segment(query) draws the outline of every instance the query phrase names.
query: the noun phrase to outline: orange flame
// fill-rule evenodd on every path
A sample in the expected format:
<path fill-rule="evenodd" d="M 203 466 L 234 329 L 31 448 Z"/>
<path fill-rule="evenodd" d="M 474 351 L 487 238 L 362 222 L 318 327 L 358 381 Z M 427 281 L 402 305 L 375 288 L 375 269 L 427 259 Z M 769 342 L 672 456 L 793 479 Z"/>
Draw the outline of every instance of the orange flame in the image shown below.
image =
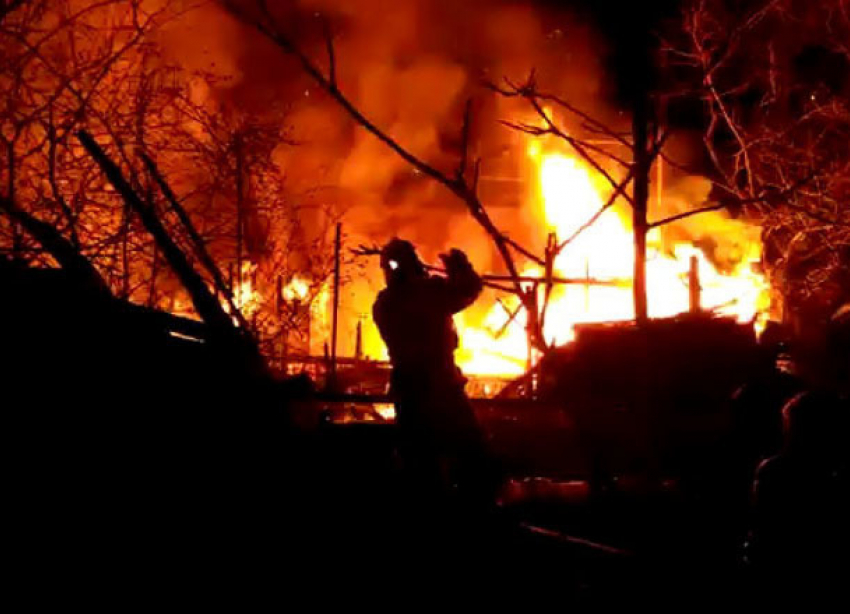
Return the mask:
<path fill-rule="evenodd" d="M 250 262 L 243 262 L 241 269 L 241 280 L 233 292 L 235 304 L 246 318 L 250 318 L 261 308 L 263 301 L 262 295 L 255 289 L 254 276 L 257 266 Z"/>
<path fill-rule="evenodd" d="M 762 257 L 759 241 L 749 242 L 732 271 L 722 272 L 695 245 L 680 243 L 664 249 L 660 229 L 654 228 L 647 237 L 647 280 L 650 317 L 667 317 L 688 311 L 690 304 L 688 281 L 691 257 L 696 257 L 699 266 L 702 306 L 717 313 L 737 317 L 740 322 L 755 322 L 763 317 L 769 306 L 768 283 L 753 267 Z M 578 160 L 558 151 L 546 152 L 535 140 L 527 150 L 536 170 L 537 188 L 533 203 L 535 215 L 543 227 L 561 240 L 571 236 L 603 206 L 607 199 L 605 179 Z M 513 298 L 493 306 L 482 322 L 476 324 L 466 312 L 456 318 L 461 344 L 455 357 L 466 374 L 514 376 L 522 374 L 534 359 L 526 335 L 526 314 L 520 311 L 511 319 L 511 312 L 519 308 L 519 300 Z M 602 214 L 596 222 L 580 234 L 554 260 L 554 273 L 561 277 L 609 280 L 630 280 L 633 274 L 634 256 L 631 224 L 624 210 L 615 205 Z M 548 343 L 564 344 L 574 339 L 574 328 L 577 323 L 628 320 L 634 317 L 631 284 L 606 286 L 558 285 L 552 290 L 543 333 Z M 537 267 L 529 267 L 523 275 L 542 277 L 543 271 Z M 541 287 L 540 305 L 544 301 Z"/>
<path fill-rule="evenodd" d="M 308 280 L 296 275 L 291 280 L 283 289 L 282 293 L 284 300 L 291 302 L 292 301 L 303 301 L 309 296 L 310 284 Z"/>

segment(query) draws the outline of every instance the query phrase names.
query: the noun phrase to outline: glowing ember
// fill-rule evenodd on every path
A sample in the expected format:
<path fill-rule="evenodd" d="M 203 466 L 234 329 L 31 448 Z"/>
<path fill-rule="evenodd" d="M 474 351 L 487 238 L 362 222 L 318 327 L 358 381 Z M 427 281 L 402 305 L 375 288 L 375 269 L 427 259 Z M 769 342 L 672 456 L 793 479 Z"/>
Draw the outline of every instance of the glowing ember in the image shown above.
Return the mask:
<path fill-rule="evenodd" d="M 394 404 L 390 403 L 378 403 L 373 405 L 375 411 L 383 420 L 387 421 L 391 421 L 395 419 L 395 408 Z"/>

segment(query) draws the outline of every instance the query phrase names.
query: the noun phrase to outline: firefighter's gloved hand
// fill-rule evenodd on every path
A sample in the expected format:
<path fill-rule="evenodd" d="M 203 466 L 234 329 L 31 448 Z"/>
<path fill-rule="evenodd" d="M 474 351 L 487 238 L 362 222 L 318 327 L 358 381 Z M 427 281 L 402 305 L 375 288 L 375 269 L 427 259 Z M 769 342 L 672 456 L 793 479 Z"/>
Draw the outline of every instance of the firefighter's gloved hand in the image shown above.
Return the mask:
<path fill-rule="evenodd" d="M 447 254 L 441 254 L 440 257 L 443 262 L 447 272 L 450 274 L 463 274 L 472 271 L 472 266 L 465 253 L 457 249 L 453 249 Z"/>

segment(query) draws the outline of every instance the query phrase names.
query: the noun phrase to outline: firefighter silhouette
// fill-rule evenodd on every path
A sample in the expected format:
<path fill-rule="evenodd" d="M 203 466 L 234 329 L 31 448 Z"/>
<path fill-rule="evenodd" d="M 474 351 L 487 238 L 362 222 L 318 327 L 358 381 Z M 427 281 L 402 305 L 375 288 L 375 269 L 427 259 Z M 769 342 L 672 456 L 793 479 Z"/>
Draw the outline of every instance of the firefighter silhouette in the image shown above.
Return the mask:
<path fill-rule="evenodd" d="M 464 389 L 465 379 L 455 363 L 453 353 L 459 341 L 451 317 L 471 305 L 481 292 L 482 282 L 463 252 L 455 249 L 442 256 L 446 277 L 429 275 L 410 242 L 394 238 L 381 251 L 381 263 L 386 279 L 386 288 L 379 293 L 373 308 L 373 317 L 388 348 L 392 365 L 391 386 L 401 438 L 400 453 L 406 470 L 416 483 L 443 490 L 449 485 L 466 496 L 491 498 L 495 476 L 485 448 L 484 439 Z"/>

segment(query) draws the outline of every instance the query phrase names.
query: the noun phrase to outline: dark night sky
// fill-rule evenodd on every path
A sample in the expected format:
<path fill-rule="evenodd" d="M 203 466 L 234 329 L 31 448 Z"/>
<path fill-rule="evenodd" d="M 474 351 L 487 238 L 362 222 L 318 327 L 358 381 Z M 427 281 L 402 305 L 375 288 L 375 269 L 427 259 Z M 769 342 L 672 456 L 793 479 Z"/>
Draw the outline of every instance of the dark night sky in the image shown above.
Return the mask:
<path fill-rule="evenodd" d="M 537 0 L 541 6 L 555 9 L 562 8 L 587 19 L 608 42 L 610 52 L 606 60 L 606 66 L 616 78 L 618 98 L 627 105 L 636 88 L 652 86 L 653 74 L 650 56 L 655 39 L 650 35 L 666 20 L 674 17 L 683 0 Z"/>

